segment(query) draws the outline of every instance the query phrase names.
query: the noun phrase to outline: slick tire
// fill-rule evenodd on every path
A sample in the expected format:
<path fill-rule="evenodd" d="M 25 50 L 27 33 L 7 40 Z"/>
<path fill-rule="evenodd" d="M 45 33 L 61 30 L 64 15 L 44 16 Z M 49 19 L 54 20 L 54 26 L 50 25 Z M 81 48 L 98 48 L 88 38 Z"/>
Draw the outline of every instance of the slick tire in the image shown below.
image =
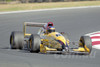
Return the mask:
<path fill-rule="evenodd" d="M 92 42 L 90 37 L 88 36 L 81 36 L 80 41 L 81 43 L 82 41 L 82 44 L 85 50 L 90 54 L 92 50 Z"/>
<path fill-rule="evenodd" d="M 40 51 L 40 47 L 41 41 L 40 36 L 37 34 L 32 34 L 29 39 L 29 44 L 30 52 L 34 52 L 38 53 Z"/>
<path fill-rule="evenodd" d="M 11 49 L 22 49 L 24 44 L 24 34 L 21 32 L 17 31 L 13 31 L 10 36 L 10 43 Z"/>

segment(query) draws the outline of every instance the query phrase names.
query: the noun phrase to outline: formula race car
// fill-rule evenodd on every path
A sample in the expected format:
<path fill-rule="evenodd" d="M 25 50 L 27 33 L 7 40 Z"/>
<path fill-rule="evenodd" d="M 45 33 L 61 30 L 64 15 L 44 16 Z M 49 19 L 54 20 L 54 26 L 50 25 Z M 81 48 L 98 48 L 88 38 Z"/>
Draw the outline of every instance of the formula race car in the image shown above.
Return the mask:
<path fill-rule="evenodd" d="M 70 42 L 66 33 L 62 32 L 56 32 L 54 26 L 54 24 L 52 22 L 44 23 L 26 22 L 25 21 L 23 28 L 24 26 L 23 31 L 24 32 L 14 31 L 12 32 L 10 36 L 10 43 L 11 49 L 25 49 L 31 52 L 35 52 L 46 53 L 55 53 L 70 54 L 74 53 L 85 54 L 90 54 L 92 49 L 92 44 L 91 40 L 89 36 L 81 36 L 78 44 L 78 48 L 77 49 L 75 48 L 71 48 L 69 47 L 70 43 Z M 40 27 L 40 28 L 37 34 L 32 34 L 26 33 L 26 26 L 35 27 Z"/>

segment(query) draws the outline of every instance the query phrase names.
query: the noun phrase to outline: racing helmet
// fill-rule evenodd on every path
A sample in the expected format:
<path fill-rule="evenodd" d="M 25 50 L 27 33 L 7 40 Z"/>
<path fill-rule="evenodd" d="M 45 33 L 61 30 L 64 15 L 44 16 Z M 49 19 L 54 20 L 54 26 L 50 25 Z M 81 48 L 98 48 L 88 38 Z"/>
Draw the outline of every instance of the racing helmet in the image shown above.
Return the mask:
<path fill-rule="evenodd" d="M 55 32 L 55 28 L 53 26 L 49 26 L 47 29 L 47 31 L 48 33 Z"/>

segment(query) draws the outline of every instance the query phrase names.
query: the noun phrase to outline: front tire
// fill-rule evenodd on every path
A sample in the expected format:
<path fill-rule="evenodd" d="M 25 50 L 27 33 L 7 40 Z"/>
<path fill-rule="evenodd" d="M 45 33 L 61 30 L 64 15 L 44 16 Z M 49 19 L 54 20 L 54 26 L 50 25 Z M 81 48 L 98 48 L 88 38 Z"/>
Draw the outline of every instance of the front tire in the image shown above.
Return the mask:
<path fill-rule="evenodd" d="M 90 37 L 88 36 L 81 36 L 80 40 L 81 44 L 80 46 L 84 47 L 85 50 L 90 54 L 92 50 L 92 42 Z"/>
<path fill-rule="evenodd" d="M 40 36 L 37 34 L 32 34 L 30 37 L 29 42 L 29 46 L 30 52 L 34 52 L 38 53 L 40 51 L 40 47 L 41 41 Z"/>

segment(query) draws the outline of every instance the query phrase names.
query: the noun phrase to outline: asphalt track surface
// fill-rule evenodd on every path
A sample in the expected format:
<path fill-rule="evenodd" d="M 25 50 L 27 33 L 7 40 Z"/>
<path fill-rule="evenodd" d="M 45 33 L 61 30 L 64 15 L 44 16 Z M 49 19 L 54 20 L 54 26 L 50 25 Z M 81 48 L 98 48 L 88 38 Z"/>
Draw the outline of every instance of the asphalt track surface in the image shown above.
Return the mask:
<path fill-rule="evenodd" d="M 49 11 L 33 12 L 22 13 L 8 14 L 0 15 L 0 67 L 100 67 L 100 50 L 93 49 L 92 54 L 90 56 L 78 55 L 67 55 L 49 54 L 45 54 L 31 53 L 27 51 L 23 50 L 11 50 L 9 45 L 9 37 L 12 31 L 22 31 L 23 29 L 23 23 L 28 21 L 31 22 L 47 22 L 51 21 L 54 22 L 55 28 L 56 26 L 56 31 L 63 31 L 68 33 L 71 41 L 78 41 L 81 35 L 82 35 L 93 32 L 98 31 L 100 30 L 100 8 L 86 8 L 82 9 L 78 9 L 60 10 Z M 28 32 L 36 33 L 38 29 L 39 28 L 28 28 Z"/>

